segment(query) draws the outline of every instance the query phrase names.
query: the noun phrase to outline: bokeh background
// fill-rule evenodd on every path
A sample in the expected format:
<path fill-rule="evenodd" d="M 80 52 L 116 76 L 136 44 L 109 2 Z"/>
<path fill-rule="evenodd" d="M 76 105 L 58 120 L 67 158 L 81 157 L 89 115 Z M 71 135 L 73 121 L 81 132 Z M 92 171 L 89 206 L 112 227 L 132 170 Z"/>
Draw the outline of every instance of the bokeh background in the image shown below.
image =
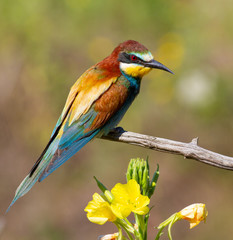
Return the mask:
<path fill-rule="evenodd" d="M 26 196 L 17 201 L 8 214 L 4 216 L 5 211 L 13 197 L 15 189 L 26 175 L 45 146 L 62 109 L 70 88 L 75 81 L 85 70 L 111 53 L 116 45 L 128 39 L 134 39 L 146 45 L 157 59 L 174 71 L 175 75 L 160 71 L 153 71 L 143 79 L 141 93 L 121 122 L 121 126 L 130 131 L 187 142 L 196 137 L 200 137 L 200 146 L 233 157 L 233 13 L 233 4 L 232 0 L 213 1 L 193 0 L 188 1 L 180 0 L 175 1 L 151 0 L 144 1 L 134 0 L 125 1 L 119 0 L 108 1 L 98 0 L 48 0 L 32 1 L 20 0 L 14 1 L 0 0 L 0 190 L 0 238 L 6 240 L 24 240 L 97 239 L 98 235 L 116 232 L 116 228 L 110 223 L 100 226 L 89 223 L 83 210 L 95 191 L 99 191 L 93 178 L 94 175 L 111 189 L 117 182 L 125 183 L 125 173 L 130 158 L 136 157 L 149 158 L 151 170 L 156 170 L 156 164 L 160 163 L 160 177 L 157 190 L 151 201 L 153 207 L 149 224 L 149 239 L 154 239 L 156 232 L 155 227 L 173 213 L 194 202 L 206 203 L 209 213 L 206 224 L 202 224 L 190 231 L 187 222 L 178 222 L 173 229 L 173 239 L 193 240 L 212 239 L 232 240 L 233 232 L 232 224 L 233 206 L 233 173 L 205 165 L 182 157 L 148 150 L 133 146 L 98 139 L 90 143 L 58 170 L 41 183 L 36 185 Z M 161 239 L 167 239 L 166 233 Z"/>

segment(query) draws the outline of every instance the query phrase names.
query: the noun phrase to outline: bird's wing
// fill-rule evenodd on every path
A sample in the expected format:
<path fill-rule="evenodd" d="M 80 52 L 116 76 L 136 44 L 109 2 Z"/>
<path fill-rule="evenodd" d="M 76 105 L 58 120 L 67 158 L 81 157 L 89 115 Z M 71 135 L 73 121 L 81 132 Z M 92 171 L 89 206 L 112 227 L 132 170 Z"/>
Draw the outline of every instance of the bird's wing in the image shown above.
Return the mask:
<path fill-rule="evenodd" d="M 49 164 L 45 163 L 40 165 L 46 165 L 42 173 L 40 174 L 39 181 L 41 181 L 45 178 L 66 161 L 81 148 L 94 137 L 99 134 L 104 126 L 104 130 L 109 131 L 105 128 L 112 128 L 123 115 L 122 110 L 120 110 L 126 101 L 128 96 L 128 92 L 127 88 L 123 85 L 119 86 L 120 85 L 113 84 L 118 78 L 116 77 L 103 90 L 101 86 L 98 87 L 98 92 L 100 88 L 102 93 L 103 94 L 98 94 L 98 97 L 94 95 L 96 94 L 97 88 L 91 90 L 91 92 L 86 92 L 84 96 L 92 98 L 92 104 L 88 103 L 88 109 L 79 106 L 87 99 L 85 98 L 79 98 L 79 93 L 73 103 L 67 116 L 65 121 L 62 126 L 57 136 L 58 141 L 56 147 L 51 146 L 51 151 L 47 151 L 52 153 L 52 159 L 46 157 L 42 160 L 46 162 L 49 160 Z M 109 121 L 111 117 L 111 125 L 107 126 L 106 125 Z M 81 108 L 82 113 L 80 115 L 80 110 L 78 111 L 79 108 Z"/>
<path fill-rule="evenodd" d="M 50 139 L 44 150 L 32 168 L 30 172 L 30 176 L 31 176 L 40 163 L 43 157 L 52 143 L 56 138 L 60 138 L 63 134 L 64 129 L 63 128 L 66 123 L 67 126 L 67 118 L 69 123 L 68 126 L 72 125 L 73 121 L 78 121 L 81 115 L 84 115 L 99 96 L 103 94 L 111 85 L 113 83 L 117 80 L 118 76 L 110 76 L 95 66 L 93 66 L 84 73 L 76 82 L 72 87 L 69 94 L 63 110 L 61 115 L 59 118 L 53 131 Z"/>
<path fill-rule="evenodd" d="M 63 121 L 70 110 L 71 107 L 73 110 L 75 105 L 75 109 L 72 116 L 71 121 L 78 120 L 78 117 L 88 111 L 88 110 L 94 101 L 109 88 L 111 84 L 117 80 L 118 75 L 114 75 L 110 76 L 105 72 L 101 70 L 95 66 L 93 66 L 84 73 L 82 75 L 75 83 L 72 87 L 70 91 L 63 110 L 61 115 L 59 118 L 51 136 L 52 137 Z M 74 102 L 75 100 L 75 104 L 73 104 Z"/>
<path fill-rule="evenodd" d="M 97 115 L 97 114 L 92 106 L 88 112 L 80 116 L 78 120 L 73 122 L 70 126 L 68 120 L 64 124 L 63 128 L 57 142 L 55 140 L 55 146 L 51 147 L 51 151 L 48 151 L 49 157 L 45 156 L 42 160 L 39 166 L 44 170 L 40 173 L 39 182 L 43 180 L 60 166 L 72 156 L 98 134 L 101 128 L 98 128 L 87 131 L 85 130 L 91 127 L 93 122 Z"/>
<path fill-rule="evenodd" d="M 72 87 L 64 108 L 58 122 L 57 123 L 49 142 L 39 158 L 29 173 L 17 189 L 13 200 L 8 209 L 13 205 L 16 200 L 24 195 L 30 190 L 37 180 L 41 181 L 45 178 L 57 168 L 66 161 L 80 149 L 95 136 L 97 135 L 100 130 L 100 126 L 105 123 L 109 117 L 106 117 L 107 113 L 100 115 L 104 120 L 98 121 L 102 124 L 98 124 L 93 128 L 93 123 L 100 118 L 99 114 L 95 111 L 94 105 L 96 100 L 107 91 L 110 87 L 118 78 L 118 76 L 110 76 L 99 70 L 94 66 L 85 72 Z"/>

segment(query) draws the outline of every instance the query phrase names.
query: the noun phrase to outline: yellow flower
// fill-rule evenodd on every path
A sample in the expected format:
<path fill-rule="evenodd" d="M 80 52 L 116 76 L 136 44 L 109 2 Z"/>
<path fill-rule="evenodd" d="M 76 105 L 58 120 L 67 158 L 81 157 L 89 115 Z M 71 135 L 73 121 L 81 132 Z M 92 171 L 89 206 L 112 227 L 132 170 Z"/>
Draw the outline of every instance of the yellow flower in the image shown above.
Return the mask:
<path fill-rule="evenodd" d="M 93 198 L 93 200 L 89 202 L 87 206 L 87 207 L 83 210 L 87 212 L 87 218 L 92 222 L 101 225 L 103 225 L 105 222 L 110 221 L 112 222 L 116 220 L 116 216 L 113 213 L 111 209 L 110 204 L 103 199 L 98 193 L 94 193 Z"/>
<path fill-rule="evenodd" d="M 111 191 L 112 195 L 113 193 L 114 198 L 111 204 L 111 208 L 113 212 L 118 218 L 123 219 L 125 218 L 132 212 L 142 215 L 148 213 L 149 209 L 147 205 L 149 204 L 150 200 L 147 196 L 144 196 L 140 194 L 140 187 L 138 183 L 133 179 L 130 179 L 127 184 L 119 184 L 121 183 L 116 184 L 114 188 Z"/>
<path fill-rule="evenodd" d="M 194 227 L 200 223 L 203 219 L 205 221 L 208 214 L 207 210 L 205 206 L 206 205 L 201 203 L 198 203 L 190 205 L 183 209 L 178 213 L 180 218 L 183 219 L 188 220 L 190 223 L 190 229 Z"/>

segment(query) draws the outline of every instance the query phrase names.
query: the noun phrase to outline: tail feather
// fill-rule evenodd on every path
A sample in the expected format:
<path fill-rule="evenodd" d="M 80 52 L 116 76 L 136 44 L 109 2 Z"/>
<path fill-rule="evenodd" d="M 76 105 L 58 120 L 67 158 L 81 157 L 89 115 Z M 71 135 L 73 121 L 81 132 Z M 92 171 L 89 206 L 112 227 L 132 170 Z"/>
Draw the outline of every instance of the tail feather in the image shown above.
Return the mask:
<path fill-rule="evenodd" d="M 21 197 L 25 195 L 33 186 L 40 177 L 45 168 L 48 166 L 54 154 L 58 145 L 58 141 L 54 141 L 53 143 L 48 150 L 44 157 L 41 161 L 38 166 L 33 172 L 33 174 L 29 173 L 24 179 L 21 183 L 16 190 L 15 195 L 13 199 L 6 212 L 8 212 L 13 204 Z"/>
<path fill-rule="evenodd" d="M 6 211 L 7 212 L 9 211 L 11 207 L 17 200 L 19 198 L 26 194 L 30 189 L 34 183 L 35 182 L 30 180 L 32 180 L 32 177 L 28 177 L 30 176 L 28 174 L 16 190 L 15 195 L 11 203 Z M 29 189 L 28 187 L 29 185 Z"/>
<path fill-rule="evenodd" d="M 27 175 L 21 183 L 16 190 L 15 195 L 13 199 L 6 212 L 8 212 L 12 206 L 18 199 L 26 194 L 32 187 L 39 178 L 40 175 L 43 170 L 44 169 L 40 169 L 40 171 L 36 170 L 32 176 L 30 176 L 30 174 Z"/>
<path fill-rule="evenodd" d="M 85 145 L 94 137 L 98 134 L 99 130 L 98 130 L 96 131 L 95 131 L 91 134 L 70 143 L 70 146 L 63 149 L 62 150 L 59 146 L 59 139 L 55 139 L 46 152 L 41 160 L 31 174 L 31 172 L 30 172 L 21 183 L 17 189 L 15 193 L 14 199 L 12 201 L 6 212 L 8 212 L 13 204 L 21 197 L 25 195 L 33 186 L 36 182 L 37 181 L 41 181 L 47 177 L 49 175 L 56 169 L 65 162 L 71 157 Z"/>

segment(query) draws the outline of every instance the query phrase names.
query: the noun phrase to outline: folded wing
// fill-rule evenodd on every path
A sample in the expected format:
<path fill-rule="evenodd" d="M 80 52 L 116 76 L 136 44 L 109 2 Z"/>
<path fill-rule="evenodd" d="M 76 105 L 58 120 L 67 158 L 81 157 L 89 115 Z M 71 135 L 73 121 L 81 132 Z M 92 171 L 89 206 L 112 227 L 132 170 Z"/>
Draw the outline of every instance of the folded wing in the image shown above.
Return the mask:
<path fill-rule="evenodd" d="M 17 189 L 14 198 L 7 211 L 8 211 L 18 198 L 20 198 L 30 190 L 37 180 L 41 181 L 55 170 L 72 156 L 100 132 L 101 124 L 97 128 L 93 128 L 93 124 L 99 116 L 95 109 L 95 101 L 103 95 L 118 78 L 118 76 L 105 76 L 105 73 L 94 66 L 85 72 L 76 82 L 71 89 L 64 108 L 60 117 L 54 129 L 49 142 L 29 173 L 22 182 Z M 106 123 L 106 114 L 100 115 L 105 119 L 102 123 Z"/>

